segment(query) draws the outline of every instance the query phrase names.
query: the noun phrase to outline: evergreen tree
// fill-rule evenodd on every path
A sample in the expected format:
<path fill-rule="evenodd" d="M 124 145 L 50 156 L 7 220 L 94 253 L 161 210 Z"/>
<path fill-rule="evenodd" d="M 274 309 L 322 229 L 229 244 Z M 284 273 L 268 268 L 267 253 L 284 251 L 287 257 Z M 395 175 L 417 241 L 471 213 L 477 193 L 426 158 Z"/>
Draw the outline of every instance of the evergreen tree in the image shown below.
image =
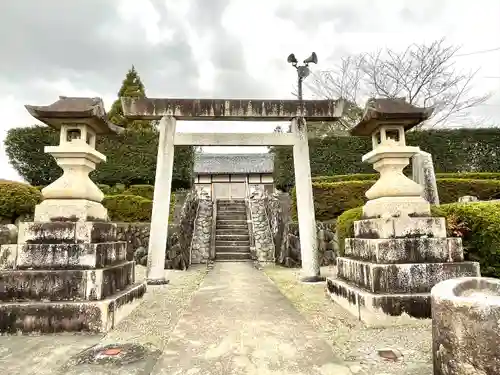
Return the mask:
<path fill-rule="evenodd" d="M 129 120 L 124 116 L 121 101 L 120 99 L 123 97 L 142 98 L 146 97 L 144 85 L 143 84 L 138 73 L 133 65 L 132 65 L 131 69 L 129 69 L 122 83 L 122 85 L 118 93 L 118 99 L 113 104 L 108 114 L 109 120 L 114 124 L 127 129 L 133 128 L 139 130 L 139 129 L 148 130 L 153 128 L 152 122 L 148 120 Z"/>

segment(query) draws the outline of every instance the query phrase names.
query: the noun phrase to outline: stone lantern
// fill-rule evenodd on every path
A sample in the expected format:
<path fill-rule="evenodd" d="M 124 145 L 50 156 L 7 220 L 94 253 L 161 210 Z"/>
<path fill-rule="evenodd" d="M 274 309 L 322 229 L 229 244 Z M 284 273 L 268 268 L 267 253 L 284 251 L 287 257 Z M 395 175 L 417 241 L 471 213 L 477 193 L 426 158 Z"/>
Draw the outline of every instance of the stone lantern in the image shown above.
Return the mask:
<path fill-rule="evenodd" d="M 66 97 L 61 96 L 57 102 L 47 106 L 25 106 L 32 116 L 51 127 L 60 131 L 59 146 L 45 146 L 45 152 L 50 154 L 55 158 L 57 163 L 63 170 L 62 176 L 42 190 L 44 201 L 35 208 L 35 221 L 48 221 L 62 218 L 83 221 L 87 220 L 96 221 L 104 221 L 108 219 L 107 211 L 101 204 L 104 196 L 98 187 L 89 177 L 89 173 L 95 169 L 97 164 L 106 161 L 106 156 L 96 150 L 96 136 L 112 132 L 110 125 L 106 119 L 104 105 L 101 98 L 88 98 Z"/>
<path fill-rule="evenodd" d="M 357 136 L 371 136 L 373 150 L 362 156 L 362 161 L 373 164 L 374 169 L 380 173 L 379 179 L 365 194 L 369 200 L 363 209 L 363 216 L 367 218 L 378 217 L 396 217 L 402 215 L 409 216 L 424 216 L 430 214 L 430 204 L 422 197 L 423 189 L 420 185 L 404 175 L 403 170 L 410 162 L 411 157 L 421 151 L 419 147 L 406 145 L 405 132 L 428 118 L 432 113 L 433 109 L 418 108 L 406 102 L 402 99 L 370 99 L 367 104 L 363 120 L 352 129 L 351 134 Z"/>
<path fill-rule="evenodd" d="M 58 101 L 48 106 L 26 106 L 29 113 L 37 119 L 60 131 L 60 145 L 46 147 L 45 152 L 50 153 L 64 172 L 60 178 L 42 190 L 44 200 L 35 209 L 35 217 L 33 222 L 20 222 L 17 243 L 9 249 L 15 262 L 2 270 L 0 277 L 4 287 L 0 289 L 0 334 L 40 334 L 64 332 L 79 332 L 102 333 L 112 329 L 138 305 L 146 290 L 146 282 L 135 280 L 135 261 L 127 261 L 127 243 L 120 240 L 117 223 L 108 222 L 107 211 L 102 205 L 103 194 L 89 178 L 89 173 L 94 170 L 97 163 L 105 161 L 105 156 L 95 150 L 96 136 L 116 131 L 118 127 L 108 123 L 102 99 L 60 97 Z"/>
<path fill-rule="evenodd" d="M 409 163 L 411 157 L 420 151 L 419 147 L 407 146 L 404 132 L 430 117 L 432 110 L 415 107 L 401 99 L 370 99 L 367 104 L 363 119 L 351 131 L 352 135 L 372 137 L 373 150 L 364 155 L 362 160 L 371 163 L 380 174 L 378 181 L 365 193 L 369 201 L 364 205 L 362 218 L 353 222 L 353 237 L 344 239 L 344 255 L 337 258 L 337 276 L 327 278 L 327 291 L 333 301 L 341 306 L 365 323 L 372 326 L 396 325 L 411 323 L 416 319 L 429 319 L 431 315 L 431 288 L 439 282 L 459 277 L 476 277 L 480 275 L 478 262 L 465 262 L 461 238 L 447 238 L 445 217 L 431 217 L 430 205 L 422 196 L 422 187 L 404 175 L 403 170 Z"/>

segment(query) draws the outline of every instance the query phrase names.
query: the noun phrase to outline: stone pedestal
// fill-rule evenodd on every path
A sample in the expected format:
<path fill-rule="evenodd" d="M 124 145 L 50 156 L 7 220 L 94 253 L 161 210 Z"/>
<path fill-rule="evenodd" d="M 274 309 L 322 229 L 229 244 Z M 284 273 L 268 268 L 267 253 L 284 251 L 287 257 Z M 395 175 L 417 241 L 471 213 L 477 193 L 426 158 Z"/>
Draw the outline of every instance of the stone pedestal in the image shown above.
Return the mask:
<path fill-rule="evenodd" d="M 327 290 L 332 300 L 342 306 L 368 325 L 381 326 L 411 322 L 415 318 L 431 318 L 430 292 L 432 287 L 443 280 L 464 276 L 479 276 L 479 264 L 475 262 L 464 262 L 461 238 L 446 238 L 445 218 L 419 217 L 404 217 L 402 218 L 382 218 L 359 220 L 354 225 L 355 237 L 345 240 L 345 256 L 337 259 L 337 277 L 327 279 Z"/>
<path fill-rule="evenodd" d="M 72 331 L 97 333 L 109 331 L 138 304 L 146 289 L 145 283 L 135 283 L 135 263 L 126 260 L 126 243 L 117 241 L 116 224 L 100 222 L 33 222 L 20 224 L 18 239 L 18 244 L 10 246 L 17 252 L 13 269 L 0 270 L 0 334 L 54 333 Z"/>

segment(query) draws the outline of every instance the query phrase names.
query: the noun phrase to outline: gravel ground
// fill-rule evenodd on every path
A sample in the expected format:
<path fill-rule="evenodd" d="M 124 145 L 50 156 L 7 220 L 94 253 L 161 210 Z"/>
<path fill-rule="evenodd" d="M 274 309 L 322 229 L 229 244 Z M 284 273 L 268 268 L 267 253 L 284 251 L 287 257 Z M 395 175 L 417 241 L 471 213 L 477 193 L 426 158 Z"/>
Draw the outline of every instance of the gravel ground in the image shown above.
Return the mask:
<path fill-rule="evenodd" d="M 323 283 L 313 284 L 305 284 L 298 282 L 298 269 L 289 269 L 272 265 L 264 267 L 264 271 L 280 290 L 313 325 L 317 330 L 323 333 L 337 355 L 349 364 L 353 374 L 379 375 L 432 375 L 432 358 L 431 325 L 430 321 L 420 321 L 411 326 L 384 328 L 368 328 L 329 299 L 325 292 Z M 398 361 L 386 360 L 379 357 L 376 350 L 384 348 L 396 349 L 402 353 L 402 357 Z M 333 275 L 335 267 L 326 267 L 321 269 L 323 275 Z"/>
<path fill-rule="evenodd" d="M 145 344 L 151 344 L 161 350 L 166 344 L 181 315 L 191 302 L 193 295 L 203 280 L 208 270 L 206 265 L 191 266 L 187 271 L 167 270 L 169 284 L 164 286 L 148 286 L 148 290 L 141 305 L 137 308 L 113 330 L 106 335 L 103 343 L 123 342 Z M 144 280 L 146 268 L 142 266 L 136 266 L 136 280 Z"/>

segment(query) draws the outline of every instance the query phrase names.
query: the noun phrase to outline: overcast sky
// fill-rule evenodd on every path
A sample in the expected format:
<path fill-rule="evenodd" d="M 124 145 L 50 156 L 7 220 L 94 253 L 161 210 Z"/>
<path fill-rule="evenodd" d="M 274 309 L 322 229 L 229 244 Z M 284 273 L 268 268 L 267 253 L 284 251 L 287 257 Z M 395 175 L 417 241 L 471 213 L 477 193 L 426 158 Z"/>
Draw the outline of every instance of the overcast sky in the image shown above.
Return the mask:
<path fill-rule="evenodd" d="M 24 104 L 46 105 L 56 101 L 59 95 L 76 96 L 101 96 L 109 109 L 127 70 L 133 63 L 142 77 L 149 97 L 246 98 L 290 99 L 296 72 L 286 62 L 287 55 L 293 51 L 300 61 L 314 51 L 318 53 L 320 70 L 331 68 L 343 57 L 360 52 L 368 52 L 387 47 L 404 49 L 409 44 L 436 40 L 444 36 L 451 42 L 462 45 L 462 54 L 500 48 L 500 0 L 355 0 L 40 0 L 0 0 L 0 7 L 0 100 L 1 121 L 0 126 L 0 178 L 20 179 L 8 164 L 2 145 L 7 129 L 36 123 L 24 109 Z M 481 68 L 475 87 L 477 92 L 498 91 L 490 101 L 475 110 L 475 114 L 500 124 L 500 50 L 457 57 L 457 64 L 465 69 Z M 181 122 L 177 129 L 184 131 L 272 131 L 276 124 L 214 123 L 206 124 Z"/>

